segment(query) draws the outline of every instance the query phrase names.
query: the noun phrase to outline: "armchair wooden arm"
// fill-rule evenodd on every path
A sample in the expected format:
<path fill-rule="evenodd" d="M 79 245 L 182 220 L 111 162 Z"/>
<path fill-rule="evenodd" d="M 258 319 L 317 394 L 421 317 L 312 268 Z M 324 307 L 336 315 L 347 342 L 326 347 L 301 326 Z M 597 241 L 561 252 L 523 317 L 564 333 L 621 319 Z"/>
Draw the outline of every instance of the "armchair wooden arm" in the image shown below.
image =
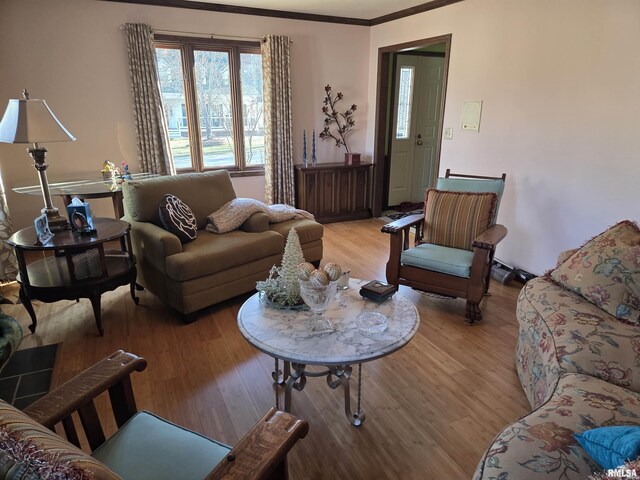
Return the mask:
<path fill-rule="evenodd" d="M 390 223 L 384 225 L 381 230 L 384 233 L 397 233 L 401 231 L 416 225 L 424 220 L 424 215 L 420 214 L 414 214 L 402 218 Z"/>
<path fill-rule="evenodd" d="M 133 354 L 119 350 L 76 376 L 39 399 L 26 408 L 24 412 L 36 421 L 48 428 L 52 429 L 57 422 L 62 422 L 68 440 L 75 445 L 81 447 L 71 416 L 77 410 L 92 451 L 104 442 L 105 436 L 93 400 L 100 394 L 108 390 L 117 425 L 120 427 L 137 412 L 129 375 L 134 371 L 143 371 L 147 365 L 146 360 Z"/>
<path fill-rule="evenodd" d="M 488 228 L 488 229 L 473 240 L 472 245 L 475 248 L 479 248 L 487 250 L 495 250 L 496 245 L 503 239 L 507 236 L 507 229 L 502 225 L 496 224 Z"/>
<path fill-rule="evenodd" d="M 415 239 L 417 244 L 422 238 L 422 233 L 424 226 L 424 216 L 421 214 L 413 214 L 405 217 L 385 225 L 381 228 L 381 232 L 390 234 L 390 261 L 397 258 L 397 265 L 399 268 L 400 254 L 410 246 L 410 231 L 411 227 L 415 227 Z"/>
<path fill-rule="evenodd" d="M 262 418 L 240 441 L 231 451 L 225 461 L 220 462 L 212 472 L 207 476 L 205 480 L 226 479 L 251 480 L 286 478 L 286 455 L 298 439 L 305 437 L 308 431 L 308 423 L 284 412 L 271 408 Z"/>

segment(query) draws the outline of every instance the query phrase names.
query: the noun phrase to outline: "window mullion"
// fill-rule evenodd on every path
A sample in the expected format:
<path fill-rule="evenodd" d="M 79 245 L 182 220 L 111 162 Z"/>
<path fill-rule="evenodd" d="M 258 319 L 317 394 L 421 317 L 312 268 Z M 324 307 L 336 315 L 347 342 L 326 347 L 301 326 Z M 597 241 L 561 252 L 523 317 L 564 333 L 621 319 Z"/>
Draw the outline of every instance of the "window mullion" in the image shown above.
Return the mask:
<path fill-rule="evenodd" d="M 185 43 L 183 46 L 183 73 L 185 80 L 185 86 L 186 104 L 189 128 L 189 135 L 191 148 L 192 162 L 193 169 L 197 171 L 203 171 L 203 159 L 199 116 L 194 68 L 194 54 L 192 44 Z"/>
<path fill-rule="evenodd" d="M 243 116 L 242 107 L 242 97 L 240 75 L 240 53 L 238 47 L 232 47 L 230 54 L 231 88 L 232 115 L 234 142 L 234 152 L 236 160 L 236 166 L 241 170 L 245 169 Z"/>

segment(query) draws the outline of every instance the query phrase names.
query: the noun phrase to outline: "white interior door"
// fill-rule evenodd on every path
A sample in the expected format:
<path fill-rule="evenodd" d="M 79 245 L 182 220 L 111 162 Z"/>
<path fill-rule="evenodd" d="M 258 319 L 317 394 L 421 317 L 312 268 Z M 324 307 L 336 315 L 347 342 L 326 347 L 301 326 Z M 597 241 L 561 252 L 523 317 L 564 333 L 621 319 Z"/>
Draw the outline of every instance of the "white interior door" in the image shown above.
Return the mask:
<path fill-rule="evenodd" d="M 413 160 L 411 197 L 410 202 L 423 202 L 425 191 L 434 186 L 437 153 L 439 137 L 440 109 L 444 63 L 444 57 L 420 57 L 419 68 L 419 83 L 414 96 L 418 97 L 416 104 L 416 120 L 414 156 Z"/>
<path fill-rule="evenodd" d="M 394 126 L 392 134 L 391 148 L 388 205 L 397 205 L 411 198 L 412 184 L 412 168 L 415 146 L 414 133 L 416 114 L 414 107 L 414 99 L 415 87 L 418 83 L 416 78 L 419 70 L 419 57 L 398 55 L 395 76 L 394 109 L 392 122 Z"/>
<path fill-rule="evenodd" d="M 440 110 L 444 64 L 444 58 L 419 56 L 398 55 L 394 98 L 395 102 L 393 120 L 394 126 L 391 143 L 389 192 L 388 205 L 397 205 L 403 202 L 421 202 L 424 198 L 424 193 L 434 183 L 439 136 Z"/>

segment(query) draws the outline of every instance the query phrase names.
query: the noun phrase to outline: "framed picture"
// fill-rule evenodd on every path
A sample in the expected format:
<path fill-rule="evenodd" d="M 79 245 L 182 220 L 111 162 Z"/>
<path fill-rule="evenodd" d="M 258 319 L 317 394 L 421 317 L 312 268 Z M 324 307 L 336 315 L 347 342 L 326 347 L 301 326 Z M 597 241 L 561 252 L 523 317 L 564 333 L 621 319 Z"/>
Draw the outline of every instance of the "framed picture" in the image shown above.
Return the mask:
<path fill-rule="evenodd" d="M 42 245 L 48 242 L 55 235 L 49 230 L 48 220 L 46 214 L 42 214 L 34 220 L 34 226 L 36 234 L 37 239 L 37 243 Z"/>

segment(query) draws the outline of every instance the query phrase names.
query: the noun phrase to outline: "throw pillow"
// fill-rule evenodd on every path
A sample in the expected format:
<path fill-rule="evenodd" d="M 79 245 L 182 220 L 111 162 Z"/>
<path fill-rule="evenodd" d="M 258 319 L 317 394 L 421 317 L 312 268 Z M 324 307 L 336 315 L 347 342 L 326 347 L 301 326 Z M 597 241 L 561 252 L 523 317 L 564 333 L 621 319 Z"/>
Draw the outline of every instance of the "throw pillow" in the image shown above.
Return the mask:
<path fill-rule="evenodd" d="M 164 228 L 178 237 L 182 243 L 186 243 L 195 239 L 197 234 L 197 223 L 194 215 L 191 209 L 175 195 L 167 194 L 162 197 L 159 207 L 159 214 L 161 222 Z"/>
<path fill-rule="evenodd" d="M 425 195 L 425 221 L 423 242 L 453 248 L 468 250 L 473 250 L 472 243 L 475 238 L 488 229 L 491 224 L 498 196 L 494 193 L 458 192 L 429 189 Z"/>
<path fill-rule="evenodd" d="M 640 454 L 640 427 L 636 426 L 610 426 L 591 429 L 574 435 L 577 440 L 589 455 L 605 470 L 618 468 L 624 465 L 626 461 L 635 460 Z"/>
<path fill-rule="evenodd" d="M 18 431 L 10 432 L 4 426 L 0 426 L 0 472 L 4 478 L 18 480 L 58 479 L 79 480 L 88 480 L 94 477 L 91 471 L 74 464 L 61 457 L 60 452 L 44 450 L 29 438 L 23 438 L 23 433 Z"/>
<path fill-rule="evenodd" d="M 575 292 L 598 307 L 621 320 L 634 324 L 640 324 L 640 231 L 636 225 L 629 221 L 623 221 L 590 240 L 561 265 L 549 273 L 551 279 L 562 286 Z"/>

